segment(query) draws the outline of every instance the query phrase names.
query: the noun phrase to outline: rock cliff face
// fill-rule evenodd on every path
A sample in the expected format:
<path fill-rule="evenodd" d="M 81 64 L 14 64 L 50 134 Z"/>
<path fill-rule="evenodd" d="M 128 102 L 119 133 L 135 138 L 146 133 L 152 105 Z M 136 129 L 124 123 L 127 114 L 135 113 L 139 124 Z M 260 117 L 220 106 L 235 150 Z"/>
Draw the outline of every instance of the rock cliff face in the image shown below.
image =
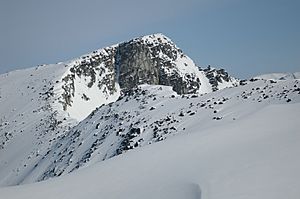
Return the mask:
<path fill-rule="evenodd" d="M 212 87 L 212 91 L 215 91 L 221 89 L 225 86 L 226 86 L 226 83 L 229 83 L 229 87 L 233 79 L 234 78 L 230 77 L 228 73 L 223 69 L 219 69 L 211 68 L 210 64 L 206 69 L 203 70 L 210 83 Z M 232 85 L 236 85 L 236 82 L 235 84 Z"/>
<path fill-rule="evenodd" d="M 143 37 L 139 39 L 135 39 L 119 45 L 116 55 L 116 66 L 120 87 L 124 89 L 130 89 L 140 84 L 148 84 L 172 86 L 174 91 L 176 91 L 178 94 L 195 93 L 199 90 L 201 84 L 199 79 L 196 78 L 196 70 L 192 70 L 183 75 L 183 71 L 180 71 L 178 64 L 183 64 L 185 68 L 193 67 L 197 69 L 194 63 L 189 58 L 184 55 L 182 51 L 175 46 L 168 38 L 160 34 Z"/>
<path fill-rule="evenodd" d="M 127 92 L 141 84 L 161 85 L 172 86 L 173 90 L 179 94 L 190 94 L 205 93 L 217 90 L 225 87 L 234 86 L 237 81 L 231 77 L 222 69 L 218 70 L 209 68 L 202 70 L 188 57 L 168 38 L 161 34 L 155 34 L 138 38 L 109 47 L 95 51 L 78 59 L 74 60 L 68 64 L 69 71 L 63 78 L 64 83 L 62 86 L 63 90 L 61 102 L 65 111 L 74 108 L 78 104 L 93 104 L 88 100 L 93 100 L 96 91 L 104 103 L 98 102 L 93 106 L 87 106 L 88 113 L 95 109 L 99 105 L 115 101 L 121 92 Z M 88 115 L 84 114 L 78 119 L 82 119 Z M 71 117 L 73 111 L 71 110 Z"/>

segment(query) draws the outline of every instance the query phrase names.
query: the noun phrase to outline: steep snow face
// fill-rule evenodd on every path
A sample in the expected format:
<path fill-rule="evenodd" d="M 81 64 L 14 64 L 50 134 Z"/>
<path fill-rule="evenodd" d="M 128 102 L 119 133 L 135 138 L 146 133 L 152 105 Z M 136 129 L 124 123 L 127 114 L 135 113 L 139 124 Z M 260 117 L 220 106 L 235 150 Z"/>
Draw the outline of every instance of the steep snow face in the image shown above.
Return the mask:
<path fill-rule="evenodd" d="M 95 108 L 103 104 L 107 104 L 111 102 L 116 101 L 120 94 L 120 89 L 118 84 L 115 79 L 114 56 L 115 47 L 108 47 L 90 53 L 72 61 L 67 64 L 70 69 L 63 75 L 62 81 L 63 85 L 59 85 L 63 90 L 60 102 L 64 111 L 69 113 L 70 117 L 80 121 L 90 114 Z"/>
<path fill-rule="evenodd" d="M 30 198 L 63 198 L 67 199 L 88 198 L 104 198 L 108 199 L 127 198 L 135 199 L 142 198 L 148 199 L 153 198 L 160 198 L 165 199 L 170 198 L 179 199 L 183 198 L 192 199 L 196 198 L 215 199 L 235 199 L 248 198 L 265 199 L 298 198 L 300 194 L 300 174 L 299 170 L 300 164 L 299 158 L 300 144 L 299 124 L 300 110 L 299 95 L 292 90 L 299 88 L 299 83 L 297 88 L 293 88 L 293 81 L 286 84 L 268 84 L 268 88 L 263 90 L 265 94 L 274 89 L 276 102 L 272 103 L 271 97 L 258 103 L 259 95 L 252 88 L 260 90 L 267 85 L 261 82 L 251 83 L 240 89 L 230 89 L 219 92 L 216 96 L 212 95 L 208 98 L 217 100 L 218 95 L 234 92 L 233 98 L 226 101 L 221 112 L 223 119 L 218 121 L 210 121 L 214 124 L 220 124 L 209 128 L 203 128 L 203 122 L 199 122 L 196 118 L 192 120 L 187 120 L 186 126 L 190 126 L 187 133 L 137 150 L 132 150 L 127 153 L 71 174 L 39 183 L 10 187 L 0 188 L 0 197 L 13 199 Z M 280 86 L 284 86 L 288 90 L 287 97 L 293 96 L 293 101 L 286 103 L 286 99 L 279 97 L 281 92 Z M 230 106 L 232 99 L 237 103 L 238 109 Z M 248 98 L 241 97 L 243 88 Z M 199 116 L 201 112 L 207 110 L 203 108 L 198 111 Z M 196 98 L 200 102 L 205 98 Z M 222 107 L 214 104 L 214 108 Z M 192 98 L 185 101 L 191 102 Z M 242 112 L 234 112 L 239 109 Z M 210 118 L 214 114 L 210 113 Z M 233 116 L 237 120 L 232 120 Z"/>
<path fill-rule="evenodd" d="M 47 155 L 39 164 L 32 174 L 25 179 L 23 183 L 38 181 L 65 174 L 127 152 L 135 148 L 139 148 L 148 145 L 165 140 L 177 135 L 193 132 L 201 132 L 211 128 L 222 126 L 242 120 L 262 109 L 268 106 L 276 104 L 292 104 L 300 102 L 300 82 L 297 80 L 273 81 L 267 80 L 252 80 L 243 83 L 244 86 L 229 88 L 203 95 L 188 94 L 182 96 L 173 91 L 171 87 L 147 85 L 143 85 L 138 88 L 131 91 L 114 103 L 101 107 L 93 112 L 92 114 L 72 129 L 54 145 Z"/>
<path fill-rule="evenodd" d="M 62 87 L 63 89 L 62 98 L 61 102 L 63 106 L 62 108 L 68 113 L 70 117 L 80 121 L 90 114 L 95 108 L 103 104 L 107 104 L 113 102 L 117 100 L 120 94 L 120 89 L 118 83 L 113 81 L 114 71 L 112 71 L 102 63 L 91 69 L 94 73 L 90 74 L 81 74 L 79 71 L 71 72 L 75 70 L 73 66 L 63 77 L 63 83 Z M 87 70 L 87 68 L 85 67 L 82 69 Z M 109 86 L 113 84 L 113 88 Z"/>
<path fill-rule="evenodd" d="M 86 79 L 77 78 L 74 83 L 74 87 L 76 88 L 76 92 L 74 94 L 72 106 L 71 105 L 68 109 L 68 113 L 70 114 L 70 117 L 74 118 L 78 121 L 82 120 L 91 113 L 92 109 L 93 110 L 100 105 L 105 104 L 107 104 L 111 102 L 115 102 L 118 98 L 120 94 L 120 89 L 117 83 L 115 86 L 116 92 L 115 92 L 111 94 L 106 94 L 102 91 L 108 90 L 107 89 L 106 85 L 105 87 L 104 85 L 102 90 L 95 86 L 90 88 L 86 85 L 88 85 L 88 81 L 86 81 Z"/>

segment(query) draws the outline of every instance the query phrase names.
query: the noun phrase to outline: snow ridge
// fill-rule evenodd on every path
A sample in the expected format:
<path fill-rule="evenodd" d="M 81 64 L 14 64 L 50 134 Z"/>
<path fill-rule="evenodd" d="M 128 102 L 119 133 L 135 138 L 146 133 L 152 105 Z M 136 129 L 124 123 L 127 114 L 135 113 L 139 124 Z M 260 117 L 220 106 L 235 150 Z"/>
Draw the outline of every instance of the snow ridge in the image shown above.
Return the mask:
<path fill-rule="evenodd" d="M 210 94 L 202 95 L 189 94 L 182 96 L 176 94 L 171 87 L 148 85 L 141 85 L 136 89 L 122 97 L 117 102 L 98 108 L 84 120 L 71 130 L 54 145 L 46 157 L 41 163 L 44 169 L 44 173 L 35 174 L 38 178 L 30 178 L 26 180 L 27 182 L 44 180 L 53 177 L 63 175 L 72 171 L 92 165 L 100 161 L 106 160 L 121 154 L 124 154 L 133 149 L 142 147 L 171 138 L 173 136 L 195 131 L 196 129 L 200 132 L 215 127 L 231 123 L 237 122 L 267 106 L 274 104 L 300 103 L 300 82 L 296 80 L 278 82 L 262 80 L 255 81 L 247 81 L 246 85 L 234 88 L 225 89 Z M 197 123 L 201 124 L 201 126 L 195 124 Z"/>

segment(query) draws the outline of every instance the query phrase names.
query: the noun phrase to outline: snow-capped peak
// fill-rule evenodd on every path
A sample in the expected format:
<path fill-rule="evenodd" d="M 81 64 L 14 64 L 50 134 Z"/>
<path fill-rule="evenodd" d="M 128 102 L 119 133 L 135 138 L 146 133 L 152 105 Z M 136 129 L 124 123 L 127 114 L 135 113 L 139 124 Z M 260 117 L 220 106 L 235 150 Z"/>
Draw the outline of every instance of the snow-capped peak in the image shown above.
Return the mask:
<path fill-rule="evenodd" d="M 228 75 L 224 70 L 218 71 L 218 75 L 210 70 L 202 70 L 168 38 L 162 34 L 158 33 L 137 38 L 115 45 L 95 51 L 67 64 L 69 69 L 62 78 L 64 85 L 60 85 L 63 89 L 61 103 L 64 110 L 68 112 L 70 116 L 80 121 L 86 117 L 90 112 L 100 105 L 109 103 L 115 101 L 120 95 L 121 90 L 125 91 L 133 88 L 141 84 L 163 85 L 172 86 L 173 90 L 179 94 L 194 93 L 206 93 L 217 90 L 221 88 L 230 87 L 236 85 L 236 80 Z"/>

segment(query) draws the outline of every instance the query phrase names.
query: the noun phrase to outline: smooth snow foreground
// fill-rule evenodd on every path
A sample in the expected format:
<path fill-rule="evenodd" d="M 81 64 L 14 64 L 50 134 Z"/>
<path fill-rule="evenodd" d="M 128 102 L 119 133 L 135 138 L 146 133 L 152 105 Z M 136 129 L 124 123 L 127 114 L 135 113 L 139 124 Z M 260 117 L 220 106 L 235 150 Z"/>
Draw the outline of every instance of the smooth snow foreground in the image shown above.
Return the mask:
<path fill-rule="evenodd" d="M 273 199 L 278 198 L 295 199 L 300 197 L 300 161 L 299 157 L 300 147 L 300 133 L 299 129 L 300 115 L 300 103 L 270 105 L 242 119 L 200 132 L 193 132 L 176 136 L 164 141 L 131 151 L 127 153 L 64 176 L 38 183 L 0 188 L 0 198 L 23 198 L 39 199 L 56 198 L 72 199 L 79 198 L 103 198 L 107 199 L 112 198 L 164 198 L 241 199 L 252 198 Z"/>

